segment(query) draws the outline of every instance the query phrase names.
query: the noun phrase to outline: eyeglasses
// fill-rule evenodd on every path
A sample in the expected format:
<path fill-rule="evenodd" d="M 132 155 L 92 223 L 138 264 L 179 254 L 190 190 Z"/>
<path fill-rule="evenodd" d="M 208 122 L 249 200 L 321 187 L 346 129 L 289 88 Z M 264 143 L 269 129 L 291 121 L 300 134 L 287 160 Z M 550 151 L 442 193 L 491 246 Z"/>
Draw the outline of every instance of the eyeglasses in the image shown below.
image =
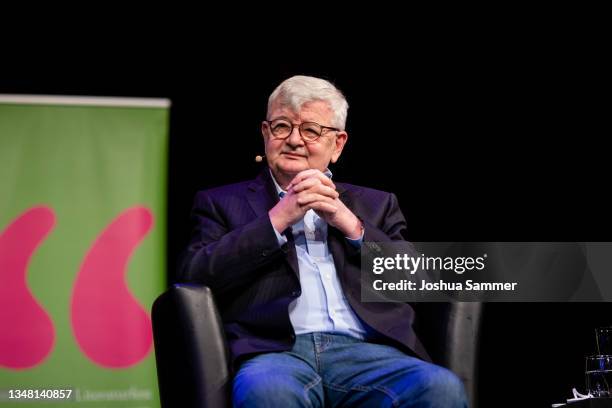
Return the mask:
<path fill-rule="evenodd" d="M 273 136 L 278 139 L 286 139 L 297 125 L 301 138 L 307 143 L 315 142 L 324 134 L 328 131 L 339 131 L 341 130 L 333 127 L 323 126 L 315 122 L 303 122 L 299 124 L 293 124 L 289 121 L 285 119 L 277 119 L 270 121 L 266 120 Z"/>

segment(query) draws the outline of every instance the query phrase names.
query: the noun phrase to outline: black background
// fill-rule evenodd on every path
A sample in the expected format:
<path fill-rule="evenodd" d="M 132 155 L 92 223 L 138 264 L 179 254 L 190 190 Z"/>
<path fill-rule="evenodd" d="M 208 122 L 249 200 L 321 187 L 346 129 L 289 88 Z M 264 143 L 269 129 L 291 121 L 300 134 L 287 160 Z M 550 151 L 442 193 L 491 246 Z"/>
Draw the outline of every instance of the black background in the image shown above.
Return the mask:
<path fill-rule="evenodd" d="M 236 49 L 234 45 L 212 46 L 209 41 L 196 42 L 186 51 L 179 52 L 170 43 L 152 43 L 139 38 L 119 47 L 98 43 L 61 51 L 54 42 L 39 44 L 35 52 L 25 46 L 5 61 L 0 79 L 0 93 L 165 97 L 171 99 L 169 190 L 169 281 L 173 279 L 176 262 L 189 237 L 189 212 L 196 190 L 253 178 L 262 166 L 252 159 L 264 151 L 259 129 L 269 94 L 280 81 L 294 74 L 318 75 L 332 81 L 345 93 L 350 105 L 347 128 L 350 138 L 340 162 L 333 167 L 334 179 L 395 192 L 408 222 L 411 241 L 610 241 L 609 156 L 609 126 L 602 126 L 609 110 L 609 93 L 604 89 L 606 67 L 601 54 L 582 39 L 542 37 L 536 40 L 444 41 L 425 46 L 410 41 L 387 50 L 377 46 L 347 52 L 342 46 L 313 52 L 304 44 Z M 612 324 L 609 304 L 520 304 L 487 304 L 481 341 L 479 393 L 482 407 L 543 406 L 569 398 L 572 385 L 584 389 L 584 356 L 594 351 L 594 327 Z"/>

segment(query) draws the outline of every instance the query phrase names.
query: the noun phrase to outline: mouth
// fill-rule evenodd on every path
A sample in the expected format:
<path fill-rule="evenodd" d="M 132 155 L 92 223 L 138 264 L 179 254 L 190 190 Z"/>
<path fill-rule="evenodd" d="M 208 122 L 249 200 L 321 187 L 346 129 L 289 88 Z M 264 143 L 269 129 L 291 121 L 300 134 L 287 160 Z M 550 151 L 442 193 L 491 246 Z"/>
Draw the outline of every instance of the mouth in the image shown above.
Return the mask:
<path fill-rule="evenodd" d="M 298 154 L 294 153 L 286 152 L 284 152 L 281 154 L 290 158 L 294 158 L 296 159 L 301 158 L 305 158 L 305 156 L 303 155 Z"/>

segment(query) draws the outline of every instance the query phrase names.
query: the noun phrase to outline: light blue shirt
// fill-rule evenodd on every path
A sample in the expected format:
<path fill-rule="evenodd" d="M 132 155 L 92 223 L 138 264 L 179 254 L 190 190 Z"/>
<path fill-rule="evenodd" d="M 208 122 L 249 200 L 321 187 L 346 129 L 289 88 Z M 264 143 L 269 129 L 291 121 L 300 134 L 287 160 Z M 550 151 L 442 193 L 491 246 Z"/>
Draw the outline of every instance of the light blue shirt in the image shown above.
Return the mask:
<path fill-rule="evenodd" d="M 301 296 L 289 305 L 289 316 L 296 334 L 301 334 L 315 332 L 330 332 L 348 335 L 361 339 L 365 339 L 367 331 L 352 309 L 343 293 L 336 271 L 332 254 L 329 251 L 327 243 L 327 223 L 312 210 L 308 210 L 303 219 L 291 226 L 296 248 L 299 271 L 299 277 L 302 290 Z M 286 243 L 288 239 L 275 230 L 279 245 Z M 278 193 L 282 197 L 285 193 L 271 174 Z M 361 238 L 356 240 L 347 239 L 352 245 L 360 246 L 363 239 L 363 233 Z M 331 173 L 328 169 L 325 173 L 331 179 Z"/>

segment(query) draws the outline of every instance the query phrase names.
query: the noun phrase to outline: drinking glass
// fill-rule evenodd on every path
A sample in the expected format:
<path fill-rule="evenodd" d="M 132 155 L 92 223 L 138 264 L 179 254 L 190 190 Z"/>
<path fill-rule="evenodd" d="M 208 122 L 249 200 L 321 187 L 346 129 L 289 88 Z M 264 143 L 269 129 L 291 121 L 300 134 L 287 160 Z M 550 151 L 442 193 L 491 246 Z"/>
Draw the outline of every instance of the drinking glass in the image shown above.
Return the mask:
<path fill-rule="evenodd" d="M 595 329 L 596 333 L 597 354 L 602 355 L 612 355 L 612 327 L 601 327 Z"/>
<path fill-rule="evenodd" d="M 586 369 L 585 371 L 587 392 L 596 398 L 607 398 L 612 397 L 612 355 L 594 355 L 586 357 Z"/>

